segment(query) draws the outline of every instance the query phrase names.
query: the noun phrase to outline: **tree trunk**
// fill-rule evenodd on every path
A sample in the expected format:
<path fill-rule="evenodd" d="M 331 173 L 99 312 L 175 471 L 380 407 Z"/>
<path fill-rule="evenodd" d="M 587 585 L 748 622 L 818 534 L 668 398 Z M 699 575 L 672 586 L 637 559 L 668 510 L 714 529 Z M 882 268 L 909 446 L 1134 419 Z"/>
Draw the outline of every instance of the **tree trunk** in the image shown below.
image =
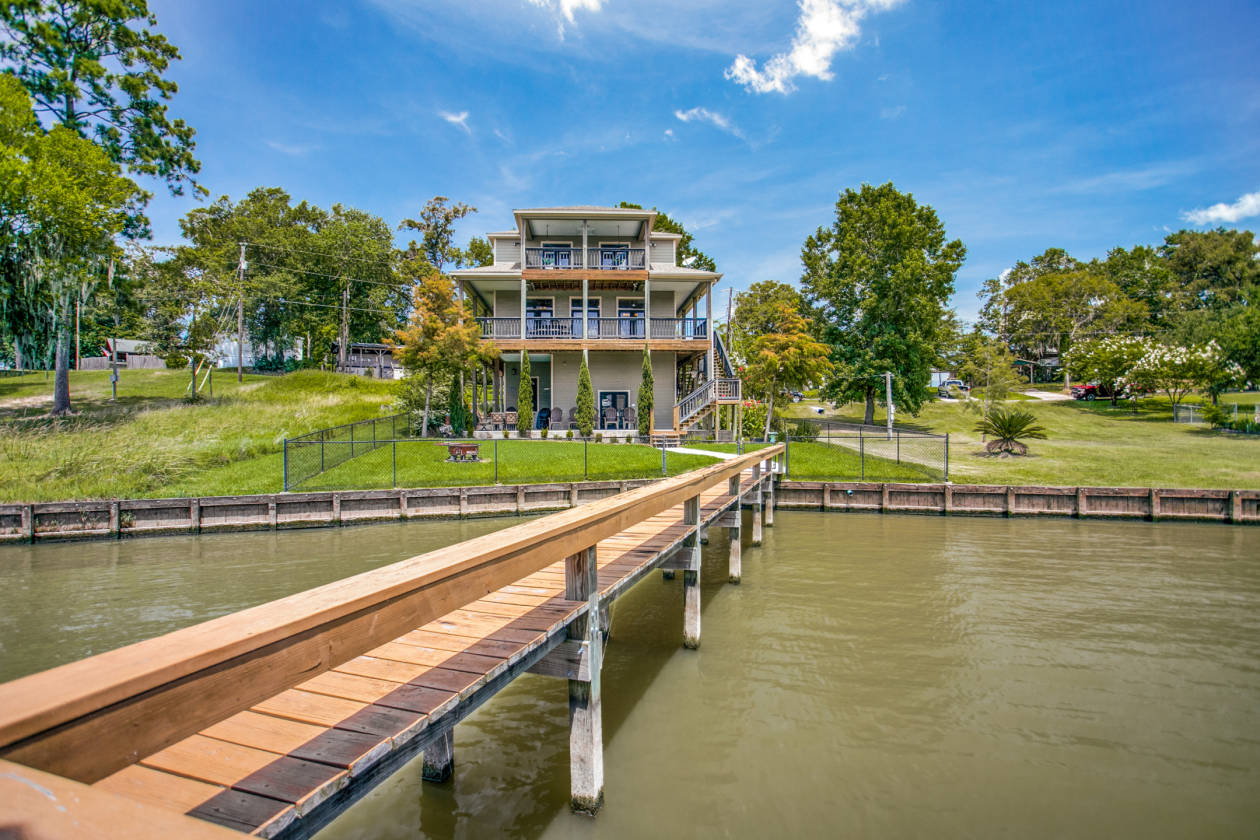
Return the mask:
<path fill-rule="evenodd" d="M 864 425 L 874 425 L 874 416 L 875 400 L 874 389 L 867 387 L 865 398 L 865 404 Z"/>
<path fill-rule="evenodd" d="M 349 326 L 348 304 L 349 300 L 349 283 L 343 288 L 342 311 L 339 340 L 338 366 L 341 373 L 346 371 L 348 358 Z"/>
<path fill-rule="evenodd" d="M 432 389 L 432 380 L 430 376 L 426 384 L 426 394 L 424 412 L 423 410 L 421 437 L 427 438 Z"/>
<path fill-rule="evenodd" d="M 23 370 L 23 360 L 21 346 L 19 342 L 15 342 L 14 346 L 15 362 L 15 366 L 18 371 Z"/>
<path fill-rule="evenodd" d="M 763 439 L 768 440 L 773 416 L 774 398 L 774 382 L 772 379 L 767 405 L 767 417 Z"/>
<path fill-rule="evenodd" d="M 1064 391 L 1070 391 L 1071 384 L 1070 373 L 1065 367 L 1064 370 L 1065 380 Z"/>
<path fill-rule="evenodd" d="M 63 319 L 59 324 L 57 330 L 55 358 L 54 399 L 53 407 L 51 412 L 52 416 L 63 416 L 71 413 L 71 407 L 69 385 L 69 344 L 70 338 Z"/>

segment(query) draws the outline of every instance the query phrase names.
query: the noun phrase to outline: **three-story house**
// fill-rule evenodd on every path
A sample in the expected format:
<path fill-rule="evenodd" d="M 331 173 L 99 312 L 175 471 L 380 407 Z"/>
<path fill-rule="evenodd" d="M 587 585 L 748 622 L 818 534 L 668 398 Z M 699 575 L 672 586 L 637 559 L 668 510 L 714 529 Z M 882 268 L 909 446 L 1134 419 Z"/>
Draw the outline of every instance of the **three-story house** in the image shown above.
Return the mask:
<path fill-rule="evenodd" d="M 574 429 L 580 361 L 586 357 L 594 390 L 597 428 L 613 435 L 635 430 L 644 346 L 650 351 L 654 380 L 653 433 L 659 437 L 676 436 L 691 429 L 720 423 L 716 406 L 739 403 L 740 388 L 712 322 L 714 287 L 723 275 L 678 264 L 679 234 L 653 230 L 654 210 L 581 206 L 515 210 L 515 229 L 487 234 L 495 256 L 491 265 L 461 269 L 452 272 L 467 294 L 485 337 L 502 351 L 488 390 L 493 407 L 501 411 L 532 410 L 536 428 L 549 427 L 552 431 Z M 522 350 L 528 351 L 534 404 L 518 407 Z"/>

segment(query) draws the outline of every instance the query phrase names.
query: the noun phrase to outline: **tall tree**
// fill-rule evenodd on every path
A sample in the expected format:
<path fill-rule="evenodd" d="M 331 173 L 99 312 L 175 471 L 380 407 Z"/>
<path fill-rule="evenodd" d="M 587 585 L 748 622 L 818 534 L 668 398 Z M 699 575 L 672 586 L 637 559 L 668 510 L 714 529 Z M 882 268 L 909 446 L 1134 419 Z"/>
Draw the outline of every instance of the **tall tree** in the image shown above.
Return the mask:
<path fill-rule="evenodd" d="M 752 284 L 748 290 L 736 294 L 732 330 L 733 335 L 731 352 L 741 361 L 746 361 L 752 352 L 751 345 L 759 336 L 780 331 L 783 311 L 800 313 L 804 311 L 805 304 L 798 290 L 791 286 L 783 283 L 768 280 Z"/>
<path fill-rule="evenodd" d="M 766 422 L 763 437 L 768 438 L 773 417 L 775 399 L 781 390 L 809 387 L 824 380 L 834 369 L 828 358 L 828 347 L 810 336 L 807 321 L 794 309 L 785 303 L 779 302 L 770 307 L 776 311 L 767 319 L 772 328 L 753 339 L 749 345 L 745 368 L 745 378 L 751 389 L 765 400 L 767 405 Z"/>
<path fill-rule="evenodd" d="M 71 412 L 69 388 L 70 323 L 74 302 L 89 299 L 97 283 L 106 278 L 108 260 L 118 252 L 114 239 L 122 234 L 142 192 L 101 149 L 69 129 L 58 125 L 46 134 L 38 128 L 29 98 L 11 75 L 0 76 L 0 180 L 0 245 L 13 268 L 6 278 L 14 286 L 5 290 L 4 299 L 23 298 L 31 309 L 47 308 L 56 338 L 53 416 Z"/>
<path fill-rule="evenodd" d="M 194 156 L 194 130 L 181 120 L 169 117 L 167 106 L 178 86 L 166 76 L 172 62 L 179 59 L 178 49 L 153 29 L 158 23 L 144 0 L 16 0 L 0 5 L 0 59 L 30 92 L 37 115 L 96 142 L 113 161 L 133 173 L 162 179 L 173 194 L 181 194 L 186 183 L 199 190 L 193 179 L 201 166 Z M 138 211 L 129 218 L 128 233 L 138 233 L 146 224 Z"/>
<path fill-rule="evenodd" d="M 1181 290 L 1188 300 L 1185 308 L 1221 310 L 1246 300 L 1247 287 L 1260 281 L 1260 245 L 1251 231 L 1218 228 L 1210 231 L 1181 231 L 1167 235 L 1160 251 Z"/>
<path fill-rule="evenodd" d="M 535 414 L 533 408 L 535 397 L 533 390 L 529 359 L 527 350 L 522 348 L 517 400 L 517 424 L 518 432 L 527 434 L 533 430 Z"/>
<path fill-rule="evenodd" d="M 1005 293 L 1010 309 L 1010 340 L 1016 346 L 1037 355 L 1057 350 L 1061 355 L 1068 353 L 1079 338 L 1143 328 L 1147 313 L 1144 305 L 1128 297 L 1093 264 L 1065 270 L 1044 272 L 1030 279 L 1013 284 Z M 1064 384 L 1070 385 L 1070 370 Z"/>
<path fill-rule="evenodd" d="M 478 210 L 473 206 L 458 202 L 452 203 L 447 196 L 436 196 L 425 203 L 416 219 L 404 219 L 397 228 L 415 231 L 421 234 L 419 244 L 413 241 L 410 245 L 410 252 L 420 254 L 439 272 L 445 272 L 447 264 L 457 262 L 461 252 L 454 245 L 455 223 Z"/>
<path fill-rule="evenodd" d="M 948 337 L 945 305 L 954 288 L 954 275 L 965 259 L 966 250 L 960 240 L 946 241 L 944 228 L 931 206 L 917 204 L 911 195 L 900 192 L 890 183 L 877 187 L 864 184 L 860 190 L 847 189 L 835 203 L 835 221 L 807 238 L 802 249 L 804 295 L 813 309 L 819 337 L 829 348 L 835 374 L 825 383 L 824 392 L 832 400 L 865 400 L 865 422 L 873 423 L 875 401 L 882 391 L 884 371 L 893 371 L 894 400 L 914 415 L 922 408 L 932 367 Z"/>
<path fill-rule="evenodd" d="M 393 347 L 395 358 L 415 376 L 424 376 L 426 392 L 422 424 L 422 436 L 427 436 L 434 382 L 457 375 L 472 364 L 491 362 L 499 353 L 492 343 L 482 340 L 478 323 L 468 315 L 465 304 L 455 295 L 450 279 L 439 273 L 422 257 L 414 257 L 401 264 L 400 275 L 414 283 L 413 308 L 407 325 L 395 331 L 394 336 L 386 341 Z"/>
<path fill-rule="evenodd" d="M 695 247 L 693 235 L 687 231 L 681 223 L 673 219 L 663 211 L 657 210 L 657 215 L 653 225 L 653 230 L 679 234 L 681 236 L 676 249 L 676 260 L 679 265 L 706 271 L 716 271 L 716 264 L 712 258 Z M 627 209 L 643 209 L 642 205 L 622 201 L 616 206 Z"/>

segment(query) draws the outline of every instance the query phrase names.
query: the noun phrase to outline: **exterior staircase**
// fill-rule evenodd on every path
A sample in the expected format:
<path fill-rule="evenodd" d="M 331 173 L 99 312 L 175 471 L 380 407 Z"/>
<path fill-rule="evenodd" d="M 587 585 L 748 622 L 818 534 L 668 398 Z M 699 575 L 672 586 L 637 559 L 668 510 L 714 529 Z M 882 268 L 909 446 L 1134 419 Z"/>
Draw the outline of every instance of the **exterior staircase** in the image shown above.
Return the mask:
<path fill-rule="evenodd" d="M 679 402 L 674 408 L 674 428 L 672 432 L 658 431 L 653 433 L 651 440 L 654 445 L 678 445 L 686 434 L 697 427 L 713 414 L 720 405 L 738 404 L 742 397 L 742 380 L 734 376 L 734 369 L 730 362 L 720 336 L 715 332 L 713 336 L 716 366 L 724 375 L 716 378 L 711 377 Z"/>

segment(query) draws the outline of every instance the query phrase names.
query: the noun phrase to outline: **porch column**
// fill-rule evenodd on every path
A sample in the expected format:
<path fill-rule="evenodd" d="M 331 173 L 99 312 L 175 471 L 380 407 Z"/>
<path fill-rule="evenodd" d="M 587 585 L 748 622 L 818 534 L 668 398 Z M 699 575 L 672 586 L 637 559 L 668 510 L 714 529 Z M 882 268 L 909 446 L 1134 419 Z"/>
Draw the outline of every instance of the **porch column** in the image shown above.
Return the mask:
<path fill-rule="evenodd" d="M 710 281 L 706 289 L 705 299 L 706 301 L 706 332 L 708 340 L 707 373 L 710 380 L 717 378 L 715 366 L 715 354 L 712 333 L 712 281 Z"/>
<path fill-rule="evenodd" d="M 582 225 L 582 318 L 583 360 L 589 363 L 587 343 L 589 339 L 588 312 L 589 279 L 588 270 L 588 237 L 589 225 L 585 219 Z"/>
<path fill-rule="evenodd" d="M 524 352 L 524 342 L 526 335 L 526 281 L 525 277 L 526 263 L 526 240 L 525 233 L 527 222 L 521 220 L 519 224 L 520 240 L 521 279 L 520 284 L 520 337 L 522 341 L 522 352 Z"/>

